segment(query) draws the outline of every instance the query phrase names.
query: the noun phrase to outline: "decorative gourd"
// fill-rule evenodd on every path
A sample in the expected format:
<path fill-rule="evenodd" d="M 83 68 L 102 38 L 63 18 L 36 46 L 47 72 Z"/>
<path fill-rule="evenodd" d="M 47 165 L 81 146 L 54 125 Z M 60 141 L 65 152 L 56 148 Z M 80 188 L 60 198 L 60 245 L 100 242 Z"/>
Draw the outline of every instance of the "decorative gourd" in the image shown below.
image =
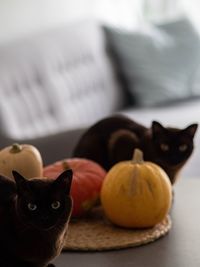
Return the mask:
<path fill-rule="evenodd" d="M 79 217 L 87 212 L 96 204 L 99 199 L 100 192 L 103 180 L 107 172 L 98 164 L 93 161 L 85 159 L 73 158 L 71 159 L 66 159 L 58 161 L 53 164 L 47 166 L 44 168 L 43 177 L 53 178 L 57 177 L 60 173 L 69 168 L 71 168 L 73 172 L 73 176 L 71 190 L 71 195 L 73 199 L 73 206 L 72 217 Z"/>
<path fill-rule="evenodd" d="M 134 152 L 134 158 L 130 161 L 125 161 L 118 163 L 112 167 L 105 177 L 102 187 L 101 194 L 101 202 L 104 209 L 105 213 L 110 220 L 117 225 L 124 227 L 137 228 L 141 228 L 152 227 L 163 220 L 170 210 L 172 199 L 172 187 L 169 179 L 166 173 L 157 165 L 153 163 L 143 161 L 143 152 L 137 149 Z"/>
<path fill-rule="evenodd" d="M 4 175 L 13 179 L 12 170 L 16 170 L 18 172 L 22 175 L 28 178 L 39 177 L 41 177 L 43 172 L 43 164 L 41 155 L 38 149 L 35 147 L 29 144 L 14 144 L 11 146 L 6 147 L 0 151 L 0 174 Z"/>

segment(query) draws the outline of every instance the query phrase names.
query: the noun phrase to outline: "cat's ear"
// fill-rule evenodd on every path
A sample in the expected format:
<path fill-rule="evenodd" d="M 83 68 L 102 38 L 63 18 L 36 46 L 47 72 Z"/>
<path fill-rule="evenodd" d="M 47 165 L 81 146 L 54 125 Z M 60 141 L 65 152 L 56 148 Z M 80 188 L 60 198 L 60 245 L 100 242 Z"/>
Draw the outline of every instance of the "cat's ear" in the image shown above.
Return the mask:
<path fill-rule="evenodd" d="M 183 130 L 183 131 L 193 138 L 195 134 L 198 127 L 198 124 L 194 124 L 190 125 Z"/>
<path fill-rule="evenodd" d="M 13 169 L 12 173 L 16 183 L 18 193 L 20 193 L 24 191 L 26 188 L 27 190 L 27 182 L 26 178 L 21 175 L 21 174 L 14 170 Z"/>
<path fill-rule="evenodd" d="M 152 126 L 152 131 L 153 137 L 155 137 L 160 134 L 165 132 L 166 129 L 158 122 L 157 121 L 153 121 L 152 124 L 151 128 Z"/>
<path fill-rule="evenodd" d="M 66 194 L 68 194 L 69 196 L 71 187 L 73 173 L 71 169 L 67 169 L 67 170 L 61 173 L 57 178 L 54 183 L 60 190 L 64 190 Z"/>

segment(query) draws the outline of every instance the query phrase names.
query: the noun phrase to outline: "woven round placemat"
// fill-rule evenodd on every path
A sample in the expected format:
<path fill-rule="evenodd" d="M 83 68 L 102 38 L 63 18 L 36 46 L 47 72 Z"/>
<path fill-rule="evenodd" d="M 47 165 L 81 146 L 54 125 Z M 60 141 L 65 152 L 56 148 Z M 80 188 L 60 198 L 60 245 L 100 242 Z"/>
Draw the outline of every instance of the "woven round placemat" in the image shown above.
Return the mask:
<path fill-rule="evenodd" d="M 171 227 L 171 220 L 169 215 L 160 223 L 152 228 L 144 229 L 127 229 L 115 226 L 108 221 L 105 217 L 101 208 L 96 208 L 85 218 L 75 221 L 70 222 L 68 234 L 65 243 L 63 250 L 72 251 L 96 251 L 113 250 L 131 247 L 142 245 L 152 242 L 167 234 Z"/>

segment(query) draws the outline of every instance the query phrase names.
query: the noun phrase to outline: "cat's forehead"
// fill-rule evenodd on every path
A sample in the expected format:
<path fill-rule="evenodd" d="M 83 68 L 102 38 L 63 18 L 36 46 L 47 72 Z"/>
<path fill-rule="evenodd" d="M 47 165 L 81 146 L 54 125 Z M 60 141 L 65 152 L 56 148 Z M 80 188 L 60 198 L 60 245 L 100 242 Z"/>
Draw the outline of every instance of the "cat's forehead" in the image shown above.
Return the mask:
<path fill-rule="evenodd" d="M 169 127 L 165 129 L 168 130 L 166 132 L 167 136 L 173 138 L 175 137 L 176 139 L 177 137 L 180 138 L 184 136 L 183 131 L 182 129 Z"/>
<path fill-rule="evenodd" d="M 45 181 L 38 179 L 32 179 L 28 181 L 28 186 L 24 188 L 23 192 L 23 196 L 30 201 L 44 201 L 43 205 L 44 203 L 45 205 L 46 201 L 51 201 L 51 199 L 58 198 L 61 196 L 61 192 L 54 186 L 53 180 L 49 181 Z"/>
<path fill-rule="evenodd" d="M 30 189 L 34 191 L 46 191 L 51 189 L 52 188 L 53 180 L 52 180 L 45 178 L 34 178 L 30 180 L 29 179 L 28 184 Z"/>
<path fill-rule="evenodd" d="M 180 133 L 182 130 L 181 129 L 173 127 L 168 127 L 166 128 L 169 133 L 175 133 L 173 134 Z"/>
<path fill-rule="evenodd" d="M 165 132 L 159 135 L 158 140 L 160 140 L 162 142 L 178 142 L 178 143 L 187 141 L 187 139 L 188 139 L 186 135 L 183 131 L 182 129 L 175 128 L 169 127 L 165 129 Z"/>

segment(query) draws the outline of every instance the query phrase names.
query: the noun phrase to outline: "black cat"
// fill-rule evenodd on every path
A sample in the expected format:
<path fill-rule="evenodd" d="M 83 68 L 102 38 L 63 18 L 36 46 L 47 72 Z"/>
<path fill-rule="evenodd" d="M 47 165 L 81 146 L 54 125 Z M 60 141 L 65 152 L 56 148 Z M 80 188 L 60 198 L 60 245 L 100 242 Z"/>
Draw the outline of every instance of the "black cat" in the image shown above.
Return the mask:
<path fill-rule="evenodd" d="M 15 171 L 12 172 L 16 182 L 0 175 L 0 266 L 5 267 L 38 267 L 55 266 L 48 263 L 54 258 L 59 255 L 62 249 L 67 231 L 69 219 L 71 214 L 72 206 L 72 201 L 70 195 L 70 190 L 72 178 L 72 171 L 68 170 L 64 172 L 55 180 L 35 178 L 28 180 Z"/>
<path fill-rule="evenodd" d="M 198 126 L 197 124 L 193 124 L 184 129 L 168 128 L 163 127 L 160 123 L 153 121 L 151 127 L 147 128 L 122 115 L 115 116 L 106 118 L 98 122 L 86 131 L 80 139 L 73 153 L 73 157 L 79 157 L 91 159 L 97 162 L 107 170 L 108 170 L 116 163 L 124 160 L 128 160 L 132 158 L 134 148 L 139 148 L 143 151 L 145 160 L 154 162 L 162 167 L 168 175 L 172 184 L 174 184 L 178 173 L 190 156 L 193 150 L 193 139 Z"/>

